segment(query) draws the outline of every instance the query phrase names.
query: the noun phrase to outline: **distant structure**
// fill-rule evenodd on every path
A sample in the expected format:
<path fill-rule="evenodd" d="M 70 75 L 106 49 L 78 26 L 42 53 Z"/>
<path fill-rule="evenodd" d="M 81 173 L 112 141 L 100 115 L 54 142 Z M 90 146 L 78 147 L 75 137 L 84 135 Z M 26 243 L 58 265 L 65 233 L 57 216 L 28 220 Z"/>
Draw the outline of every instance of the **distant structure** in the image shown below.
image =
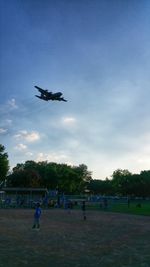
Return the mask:
<path fill-rule="evenodd" d="M 47 198 L 48 192 L 47 188 L 28 188 L 3 187 L 0 191 L 0 206 L 7 207 L 32 207 L 33 204 L 37 202 L 43 202 L 43 200 Z"/>

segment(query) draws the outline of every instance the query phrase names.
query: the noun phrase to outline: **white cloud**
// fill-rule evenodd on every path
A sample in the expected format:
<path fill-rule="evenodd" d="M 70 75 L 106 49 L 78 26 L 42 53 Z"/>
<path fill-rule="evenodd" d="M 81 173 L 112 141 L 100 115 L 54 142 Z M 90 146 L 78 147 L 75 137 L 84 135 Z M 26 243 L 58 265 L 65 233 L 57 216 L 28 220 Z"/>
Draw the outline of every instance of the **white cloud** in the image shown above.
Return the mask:
<path fill-rule="evenodd" d="M 5 134 L 7 131 L 7 129 L 1 128 L 0 129 L 0 134 Z"/>
<path fill-rule="evenodd" d="M 30 132 L 32 133 L 28 133 L 25 137 L 25 138 L 28 142 L 32 142 L 36 141 L 40 139 L 40 137 L 39 133 L 35 132 Z"/>
<path fill-rule="evenodd" d="M 37 154 L 36 160 L 37 162 L 42 161 L 55 162 L 60 163 L 64 162 L 62 163 L 68 163 L 69 161 L 69 159 L 67 155 L 62 152 L 57 152 L 59 153 L 53 152 L 48 154 L 46 153 L 41 152 Z"/>
<path fill-rule="evenodd" d="M 12 111 L 18 109 L 18 107 L 16 103 L 16 100 L 13 98 L 7 101 L 7 102 L 2 104 L 1 106 L 0 104 L 0 112 L 2 116 L 7 115 Z M 12 121 L 8 119 L 7 120 L 5 116 L 5 123 L 7 124 L 11 124 Z"/>
<path fill-rule="evenodd" d="M 19 107 L 16 105 L 16 101 L 13 97 L 11 100 L 8 100 L 8 104 L 11 109 L 17 109 Z"/>
<path fill-rule="evenodd" d="M 71 125 L 69 126 L 75 125 L 77 121 L 76 118 L 72 117 L 63 117 L 62 120 L 61 120 L 63 125 Z"/>
<path fill-rule="evenodd" d="M 15 149 L 19 151 L 23 151 L 27 149 L 27 146 L 21 143 L 19 144 L 16 146 L 15 145 Z"/>
<path fill-rule="evenodd" d="M 78 126 L 77 119 L 75 117 L 67 116 L 69 117 L 65 116 L 67 117 L 62 117 L 60 121 L 61 128 L 62 127 L 67 131 L 74 133 L 75 133 L 76 130 L 77 132 Z"/>
<path fill-rule="evenodd" d="M 33 156 L 33 153 L 29 151 L 27 153 L 26 151 L 26 156 Z"/>
<path fill-rule="evenodd" d="M 33 155 L 33 153 L 32 152 L 28 150 L 28 146 L 22 143 L 17 144 L 14 148 L 15 150 L 21 153 L 21 151 L 26 159 L 26 156 L 28 160 L 28 157 L 32 157 Z"/>
<path fill-rule="evenodd" d="M 23 139 L 25 141 L 30 142 L 34 142 L 39 140 L 40 138 L 40 137 L 39 133 L 34 131 L 30 132 L 29 132 L 25 130 L 21 130 L 23 131 L 19 131 L 19 133 L 14 136 L 15 138 L 19 139 Z"/>

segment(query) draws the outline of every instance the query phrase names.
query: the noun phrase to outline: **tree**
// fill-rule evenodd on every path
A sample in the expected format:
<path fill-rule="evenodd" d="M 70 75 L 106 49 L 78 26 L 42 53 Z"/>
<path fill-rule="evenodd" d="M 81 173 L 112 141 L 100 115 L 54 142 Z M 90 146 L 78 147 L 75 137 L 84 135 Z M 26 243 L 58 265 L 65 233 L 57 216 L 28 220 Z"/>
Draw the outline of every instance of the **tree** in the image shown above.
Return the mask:
<path fill-rule="evenodd" d="M 112 179 L 112 184 L 114 188 L 115 193 L 121 195 L 128 195 L 130 193 L 131 185 L 131 179 L 132 175 L 129 171 L 125 169 L 126 170 L 117 169 L 117 170 L 113 172 Z"/>
<path fill-rule="evenodd" d="M 92 179 L 92 175 L 91 177 L 92 174 L 89 170 L 88 172 L 88 168 L 85 164 L 81 164 L 78 166 L 74 166 L 72 167 L 76 174 L 76 178 L 77 190 L 79 192 L 83 192 L 88 186 L 88 185 Z"/>
<path fill-rule="evenodd" d="M 31 187 L 46 187 L 50 189 L 59 189 L 60 192 L 71 193 L 78 193 L 83 192 L 86 187 L 87 183 L 89 183 L 91 179 L 91 172 L 89 172 L 86 165 L 82 164 L 78 166 L 70 166 L 66 164 L 60 164 L 52 162 L 48 163 L 47 161 L 37 162 L 31 161 L 27 161 L 23 164 L 18 164 L 13 168 L 13 172 L 8 178 L 9 184 L 10 186 Z"/>
<path fill-rule="evenodd" d="M 140 176 L 140 195 L 143 197 L 150 196 L 150 170 L 145 171 L 147 170 L 143 171 L 141 171 Z"/>
<path fill-rule="evenodd" d="M 1 144 L 0 145 L 0 181 L 4 181 L 8 172 L 9 168 L 9 164 L 8 155 L 5 151 L 5 147 Z"/>
<path fill-rule="evenodd" d="M 95 179 L 91 180 L 89 184 L 88 185 L 87 189 L 91 190 L 89 191 L 92 192 L 94 194 L 109 195 L 113 195 L 114 193 L 113 187 L 112 185 L 112 181 L 107 178 L 105 180 L 101 180 Z"/>
<path fill-rule="evenodd" d="M 56 163 L 49 163 L 46 161 L 41 161 L 43 162 L 39 162 L 37 163 L 37 167 L 36 169 L 39 174 L 41 178 L 41 186 L 44 187 L 42 186 L 52 189 L 56 189 L 58 182 L 57 165 Z"/>

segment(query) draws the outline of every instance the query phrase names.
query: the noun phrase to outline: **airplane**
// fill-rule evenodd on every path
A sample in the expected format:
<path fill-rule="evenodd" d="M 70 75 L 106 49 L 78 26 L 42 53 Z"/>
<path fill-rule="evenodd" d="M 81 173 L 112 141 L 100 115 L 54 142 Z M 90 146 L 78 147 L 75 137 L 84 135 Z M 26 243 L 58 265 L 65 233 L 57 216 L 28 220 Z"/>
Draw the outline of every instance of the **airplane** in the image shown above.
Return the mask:
<path fill-rule="evenodd" d="M 39 95 L 34 95 L 37 97 L 43 100 L 47 101 L 52 100 L 52 101 L 55 100 L 67 102 L 67 100 L 62 97 L 61 98 L 62 94 L 61 92 L 54 93 L 50 92 L 46 89 L 43 89 L 37 86 L 33 86 L 41 93 L 40 97 Z"/>

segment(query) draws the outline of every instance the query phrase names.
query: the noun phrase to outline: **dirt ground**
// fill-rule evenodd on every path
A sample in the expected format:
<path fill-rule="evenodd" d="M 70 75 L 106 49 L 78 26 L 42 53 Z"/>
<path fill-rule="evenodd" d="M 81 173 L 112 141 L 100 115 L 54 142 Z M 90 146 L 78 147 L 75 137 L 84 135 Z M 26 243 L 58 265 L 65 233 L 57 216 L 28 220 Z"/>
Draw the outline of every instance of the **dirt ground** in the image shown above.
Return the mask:
<path fill-rule="evenodd" d="M 42 210 L 41 227 L 39 231 L 32 229 L 33 217 L 34 210 L 16 210 L 9 209 L 5 210 L 1 209 L 0 212 L 0 267 L 22 267 L 26 266 L 31 267 L 114 267 L 150 267 L 150 217 L 113 213 L 98 211 L 87 211 L 87 221 L 83 220 L 81 210 L 73 210 L 69 215 L 66 210 Z"/>

